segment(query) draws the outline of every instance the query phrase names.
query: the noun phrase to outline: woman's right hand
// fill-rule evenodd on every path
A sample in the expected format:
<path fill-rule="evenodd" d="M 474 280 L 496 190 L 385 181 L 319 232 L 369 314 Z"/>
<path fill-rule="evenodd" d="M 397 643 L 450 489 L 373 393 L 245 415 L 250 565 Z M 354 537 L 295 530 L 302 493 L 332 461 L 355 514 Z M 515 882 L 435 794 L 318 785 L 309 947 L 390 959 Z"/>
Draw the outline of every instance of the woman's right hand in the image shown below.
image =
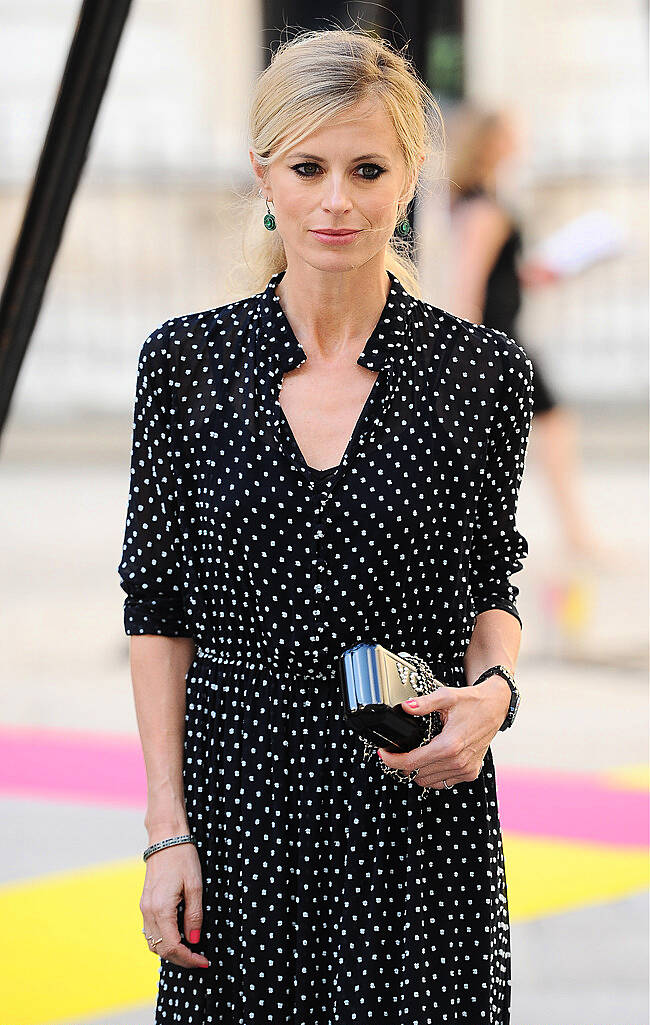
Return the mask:
<path fill-rule="evenodd" d="M 182 941 L 178 927 L 178 907 L 180 900 L 184 899 L 183 931 L 191 942 L 199 942 L 202 919 L 202 872 L 197 850 L 194 844 L 188 842 L 162 849 L 149 856 L 146 862 L 146 875 L 139 907 L 142 913 L 145 937 L 153 937 L 148 942 L 149 948 L 153 953 L 179 966 L 193 969 L 210 967 L 206 956 L 190 950 Z M 161 937 L 161 942 L 153 946 L 153 942 Z"/>

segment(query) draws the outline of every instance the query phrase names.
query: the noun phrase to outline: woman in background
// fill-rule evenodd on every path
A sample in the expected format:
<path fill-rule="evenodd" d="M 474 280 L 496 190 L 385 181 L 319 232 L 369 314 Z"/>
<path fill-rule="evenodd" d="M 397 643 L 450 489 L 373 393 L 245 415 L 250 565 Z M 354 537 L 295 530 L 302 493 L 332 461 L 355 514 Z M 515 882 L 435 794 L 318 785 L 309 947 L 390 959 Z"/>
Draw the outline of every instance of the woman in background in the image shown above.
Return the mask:
<path fill-rule="evenodd" d="M 522 300 L 522 285 L 542 284 L 546 280 L 543 267 L 520 265 L 522 234 L 517 219 L 497 195 L 497 180 L 501 164 L 519 154 L 520 141 L 514 117 L 503 111 L 486 111 L 473 104 L 461 105 L 448 120 L 449 166 L 452 242 L 449 295 L 445 307 L 455 314 L 502 331 L 523 346 L 518 333 L 518 317 Z M 596 558 L 601 552 L 601 544 L 591 530 L 576 490 L 577 472 L 576 429 L 574 414 L 558 400 L 537 361 L 527 349 L 534 371 L 533 423 L 537 426 L 542 462 L 560 513 L 563 535 L 570 554 Z"/>

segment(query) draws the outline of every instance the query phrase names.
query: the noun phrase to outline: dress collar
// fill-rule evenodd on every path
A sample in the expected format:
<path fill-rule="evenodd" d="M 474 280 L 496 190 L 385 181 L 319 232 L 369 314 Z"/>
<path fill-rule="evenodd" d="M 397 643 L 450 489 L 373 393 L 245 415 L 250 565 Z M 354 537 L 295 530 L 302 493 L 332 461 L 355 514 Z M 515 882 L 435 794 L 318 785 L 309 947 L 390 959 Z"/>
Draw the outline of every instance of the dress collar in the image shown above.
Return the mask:
<path fill-rule="evenodd" d="M 414 297 L 407 292 L 399 280 L 391 271 L 386 270 L 391 283 L 389 292 L 379 320 L 357 360 L 357 364 L 377 372 L 387 366 L 409 349 L 410 323 L 409 311 L 414 303 Z M 283 269 L 272 276 L 260 297 L 263 343 L 271 356 L 275 357 L 282 374 L 294 369 L 307 359 L 307 355 L 294 333 L 287 317 L 275 292 L 275 288 L 285 273 Z"/>

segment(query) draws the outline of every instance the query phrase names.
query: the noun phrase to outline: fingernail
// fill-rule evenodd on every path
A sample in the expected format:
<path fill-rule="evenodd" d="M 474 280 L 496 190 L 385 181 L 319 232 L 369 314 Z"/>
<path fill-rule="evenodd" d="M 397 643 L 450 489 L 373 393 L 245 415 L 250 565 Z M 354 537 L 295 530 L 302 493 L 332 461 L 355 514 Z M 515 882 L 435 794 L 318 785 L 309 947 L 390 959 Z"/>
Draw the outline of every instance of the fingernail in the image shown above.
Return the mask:
<path fill-rule="evenodd" d="M 210 962 L 208 961 L 207 960 L 205 964 L 200 966 L 200 967 L 204 967 L 206 968 L 210 967 Z"/>
<path fill-rule="evenodd" d="M 378 757 L 383 759 L 383 757 L 379 749 L 377 749 L 377 753 Z"/>
<path fill-rule="evenodd" d="M 406 704 L 412 707 L 417 707 L 418 703 L 417 699 L 411 699 L 406 701 Z"/>
<path fill-rule="evenodd" d="M 200 935 L 200 931 L 197 927 L 196 929 L 191 930 L 189 939 L 191 943 L 198 943 Z"/>

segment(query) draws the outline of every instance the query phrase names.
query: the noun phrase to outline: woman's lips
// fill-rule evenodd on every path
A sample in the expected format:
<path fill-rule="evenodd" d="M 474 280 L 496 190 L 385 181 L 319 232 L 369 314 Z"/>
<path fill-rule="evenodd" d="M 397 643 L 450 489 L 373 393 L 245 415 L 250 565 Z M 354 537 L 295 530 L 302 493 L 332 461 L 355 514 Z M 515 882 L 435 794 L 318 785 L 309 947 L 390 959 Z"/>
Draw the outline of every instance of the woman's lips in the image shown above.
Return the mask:
<path fill-rule="evenodd" d="M 352 241 L 361 233 L 361 229 L 347 231 L 340 233 L 321 231 L 311 229 L 311 233 L 322 242 L 326 244 L 337 245 L 344 245 Z"/>

